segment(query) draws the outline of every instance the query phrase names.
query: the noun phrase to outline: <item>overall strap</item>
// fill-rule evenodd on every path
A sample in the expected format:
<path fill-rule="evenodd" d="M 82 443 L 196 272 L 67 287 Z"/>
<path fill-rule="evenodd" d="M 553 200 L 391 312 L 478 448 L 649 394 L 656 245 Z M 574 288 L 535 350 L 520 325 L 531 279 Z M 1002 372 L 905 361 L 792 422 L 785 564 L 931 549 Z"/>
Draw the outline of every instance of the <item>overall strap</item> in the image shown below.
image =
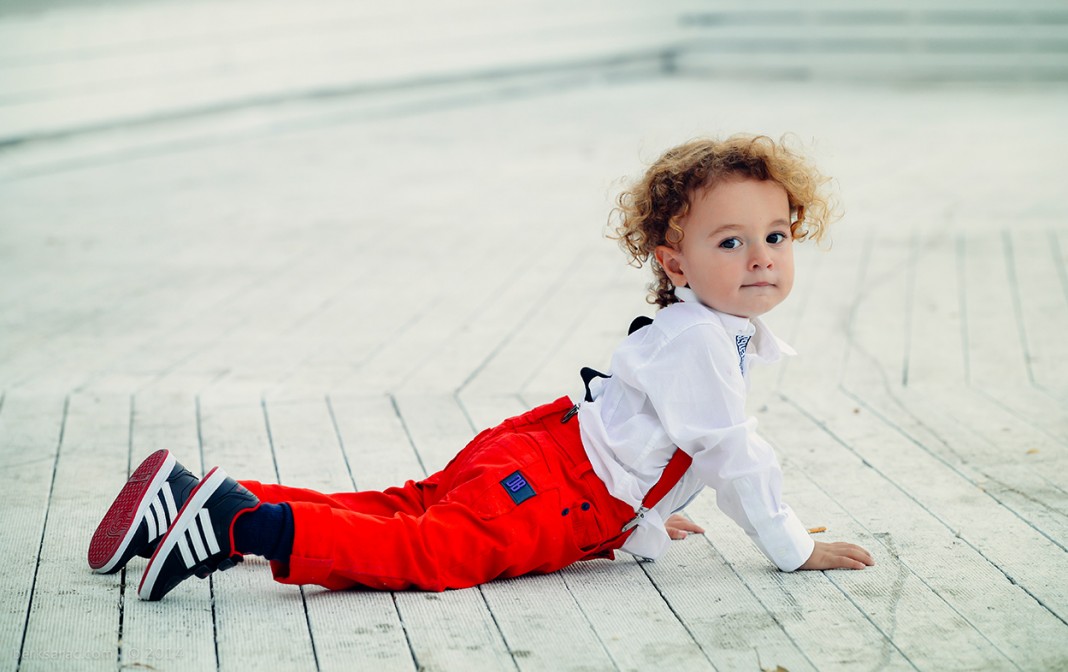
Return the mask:
<path fill-rule="evenodd" d="M 665 467 L 659 479 L 647 493 L 635 515 L 623 528 L 624 533 L 636 526 L 645 516 L 648 511 L 656 506 L 681 479 L 690 466 L 693 460 L 692 456 L 677 448 Z"/>

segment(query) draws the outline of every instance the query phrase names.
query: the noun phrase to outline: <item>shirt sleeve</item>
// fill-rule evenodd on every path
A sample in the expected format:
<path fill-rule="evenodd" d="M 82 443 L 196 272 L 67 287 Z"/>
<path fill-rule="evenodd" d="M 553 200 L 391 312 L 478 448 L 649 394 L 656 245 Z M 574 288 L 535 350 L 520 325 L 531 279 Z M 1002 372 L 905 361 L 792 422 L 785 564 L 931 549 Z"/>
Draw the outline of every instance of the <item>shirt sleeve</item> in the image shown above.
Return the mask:
<path fill-rule="evenodd" d="M 704 484 L 715 489 L 718 506 L 742 528 L 764 554 L 782 571 L 793 571 L 806 561 L 814 548 L 814 543 L 796 515 L 781 498 L 782 473 L 772 447 L 756 433 L 756 420 L 745 416 L 745 384 L 739 368 L 737 355 L 728 339 L 714 324 L 692 326 L 670 340 L 640 367 L 622 374 L 633 376 L 635 384 L 645 392 L 666 433 L 673 443 L 693 457 L 692 467 Z"/>

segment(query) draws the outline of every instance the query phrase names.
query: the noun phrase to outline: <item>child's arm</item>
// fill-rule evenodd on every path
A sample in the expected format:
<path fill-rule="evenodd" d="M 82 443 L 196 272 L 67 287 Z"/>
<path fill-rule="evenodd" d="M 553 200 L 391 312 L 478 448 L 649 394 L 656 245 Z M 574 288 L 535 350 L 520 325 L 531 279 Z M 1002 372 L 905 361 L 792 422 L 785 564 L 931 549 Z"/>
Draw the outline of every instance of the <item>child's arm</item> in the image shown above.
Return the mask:
<path fill-rule="evenodd" d="M 823 542 L 815 542 L 814 550 L 806 562 L 797 569 L 804 570 L 850 569 L 861 569 L 875 564 L 874 560 L 871 555 L 866 549 L 850 543 L 840 542 L 827 543 Z"/>
<path fill-rule="evenodd" d="M 814 550 L 808 560 L 797 569 L 802 570 L 853 569 L 863 569 L 876 563 L 868 550 L 854 544 L 843 542 L 815 542 Z M 689 533 L 703 534 L 706 530 L 680 514 L 672 514 L 665 522 L 665 527 L 670 538 L 674 540 L 684 540 Z"/>

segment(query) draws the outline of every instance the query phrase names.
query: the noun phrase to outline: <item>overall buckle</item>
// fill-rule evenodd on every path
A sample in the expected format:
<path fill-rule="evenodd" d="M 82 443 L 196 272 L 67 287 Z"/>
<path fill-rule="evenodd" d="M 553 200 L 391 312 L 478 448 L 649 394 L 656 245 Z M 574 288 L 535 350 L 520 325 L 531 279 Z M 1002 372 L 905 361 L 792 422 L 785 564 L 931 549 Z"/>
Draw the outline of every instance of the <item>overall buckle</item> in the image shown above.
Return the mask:
<path fill-rule="evenodd" d="M 622 532 L 627 532 L 637 526 L 641 520 L 645 519 L 645 514 L 650 510 L 644 506 L 642 506 L 635 512 L 635 517 L 625 524 L 622 529 Z"/>

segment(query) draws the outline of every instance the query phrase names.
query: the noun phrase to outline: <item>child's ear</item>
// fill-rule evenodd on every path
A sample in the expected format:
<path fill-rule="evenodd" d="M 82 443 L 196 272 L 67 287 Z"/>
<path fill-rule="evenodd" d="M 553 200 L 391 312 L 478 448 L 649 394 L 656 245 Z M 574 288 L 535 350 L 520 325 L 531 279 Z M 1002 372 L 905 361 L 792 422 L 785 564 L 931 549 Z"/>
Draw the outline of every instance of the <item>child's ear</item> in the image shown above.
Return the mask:
<path fill-rule="evenodd" d="M 680 252 L 671 247 L 664 245 L 660 245 L 655 248 L 654 255 L 657 261 L 666 273 L 676 287 L 682 287 L 688 284 L 683 271 L 679 262 Z"/>

